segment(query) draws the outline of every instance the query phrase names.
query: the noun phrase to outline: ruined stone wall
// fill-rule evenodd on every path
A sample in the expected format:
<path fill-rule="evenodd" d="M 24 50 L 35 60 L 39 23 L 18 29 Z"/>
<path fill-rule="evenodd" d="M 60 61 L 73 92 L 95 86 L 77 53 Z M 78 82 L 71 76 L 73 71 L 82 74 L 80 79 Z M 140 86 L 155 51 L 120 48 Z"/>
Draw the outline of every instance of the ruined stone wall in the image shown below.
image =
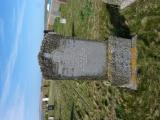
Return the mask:
<path fill-rule="evenodd" d="M 51 34 L 46 34 L 46 35 L 42 43 L 41 51 L 39 54 L 39 61 L 41 68 L 42 73 L 44 78 L 47 79 L 61 79 L 59 80 L 66 79 L 83 79 L 81 80 L 88 79 L 93 79 L 91 80 L 100 79 L 106 79 L 107 75 L 106 76 L 107 64 L 106 65 L 107 60 L 106 55 L 107 47 L 106 42 L 100 42 L 88 40 L 84 40 L 75 38 L 63 37 L 59 35 Z"/>
<path fill-rule="evenodd" d="M 54 78 L 52 77 L 56 74 L 55 73 L 53 70 L 53 69 L 55 66 L 55 64 L 53 64 L 51 59 L 49 59 L 45 58 L 43 54 L 46 53 L 50 53 L 54 50 L 59 46 L 60 40 L 62 36 L 53 34 L 46 34 L 43 41 L 42 42 L 41 49 L 38 56 L 40 67 L 40 68 L 42 72 L 42 74 L 45 79 L 49 79 Z"/>
<path fill-rule="evenodd" d="M 131 70 L 130 66 L 131 52 L 130 53 L 131 45 L 131 39 L 119 38 L 111 36 L 108 40 L 108 60 L 109 58 L 108 63 L 108 74 L 110 79 L 114 84 L 118 85 L 122 85 L 128 83 L 131 77 Z"/>
<path fill-rule="evenodd" d="M 86 79 L 93 80 L 109 80 L 114 84 L 119 86 L 126 85 L 130 84 L 133 79 L 135 80 L 136 67 L 135 63 L 136 59 L 136 53 L 134 53 L 134 50 L 136 50 L 136 46 L 135 41 L 133 43 L 133 40 L 124 38 L 114 37 L 113 36 L 109 37 L 108 41 L 104 42 L 98 42 L 87 40 L 81 40 L 81 39 L 62 37 L 64 36 L 48 33 L 50 34 L 46 34 L 42 43 L 41 50 L 39 54 L 39 63 L 41 67 L 42 74 L 45 79 L 51 79 L 56 80 L 54 79 L 63 80 L 71 79 L 74 80 L 88 80 Z"/>

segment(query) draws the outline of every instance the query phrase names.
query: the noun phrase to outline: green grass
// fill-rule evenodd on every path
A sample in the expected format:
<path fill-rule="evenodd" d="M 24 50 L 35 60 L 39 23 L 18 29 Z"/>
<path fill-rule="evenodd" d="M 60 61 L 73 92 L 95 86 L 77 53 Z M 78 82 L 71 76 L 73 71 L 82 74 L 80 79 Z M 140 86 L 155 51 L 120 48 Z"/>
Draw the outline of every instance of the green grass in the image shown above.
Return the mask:
<path fill-rule="evenodd" d="M 104 4 L 102 4 L 101 0 L 95 0 L 97 1 L 89 0 L 68 0 L 68 1 L 67 5 L 61 5 L 60 10 L 62 14 L 62 18 L 63 17 L 67 19 L 67 24 L 65 25 L 60 24 L 58 18 L 57 19 L 53 27 L 57 32 L 66 36 L 71 36 L 72 34 L 72 29 L 74 23 L 74 25 L 75 35 L 81 38 L 99 39 L 103 40 L 107 38 L 109 33 L 109 31 L 107 27 L 108 25 L 107 21 L 108 21 L 106 14 L 106 9 Z"/>
<path fill-rule="evenodd" d="M 128 109 L 129 112 L 125 113 L 126 118 L 130 120 L 135 119 L 144 120 L 142 119 L 149 120 L 158 120 L 160 117 L 160 98 L 159 100 L 160 93 L 160 89 L 159 85 L 160 81 L 160 59 L 159 55 L 160 47 L 160 38 L 159 34 L 160 30 L 160 26 L 159 22 L 160 18 L 159 16 L 160 10 L 160 1 L 156 0 L 151 0 L 145 1 L 147 0 L 143 0 L 136 2 L 132 7 L 123 12 L 127 19 L 132 32 L 134 34 L 136 33 L 138 37 L 138 62 L 139 68 L 141 72 L 139 76 L 139 87 L 137 92 L 131 94 L 131 93 L 126 92 L 122 91 L 122 94 L 125 102 L 121 103 L 126 105 L 125 109 Z M 137 11 L 134 9 L 137 8 Z M 129 99 L 128 95 L 130 95 Z"/>
<path fill-rule="evenodd" d="M 133 35 L 137 35 L 138 39 L 137 48 L 138 46 L 138 67 L 140 72 L 138 76 L 139 85 L 137 91 L 132 91 L 125 89 L 119 88 L 112 86 L 109 82 L 105 81 L 92 81 L 94 82 L 86 81 L 52 81 L 51 85 L 50 94 L 50 98 L 52 98 L 50 102 L 56 104 L 56 109 L 50 113 L 50 115 L 54 114 L 57 119 L 60 118 L 63 120 L 71 120 L 73 113 L 73 108 L 72 107 L 74 102 L 74 115 L 77 120 L 160 120 L 160 54 L 160 16 L 160 4 L 159 0 L 140 0 L 121 12 L 125 16 L 130 28 Z M 75 36 L 81 38 L 104 40 L 111 34 L 110 30 L 112 26 L 110 24 L 105 6 L 100 0 L 68 0 L 67 5 L 62 5 L 60 9 L 63 17 L 67 19 L 67 24 L 65 25 L 60 24 L 58 18 L 53 27 L 57 32 L 66 36 L 71 36 L 74 22 L 74 27 Z"/>

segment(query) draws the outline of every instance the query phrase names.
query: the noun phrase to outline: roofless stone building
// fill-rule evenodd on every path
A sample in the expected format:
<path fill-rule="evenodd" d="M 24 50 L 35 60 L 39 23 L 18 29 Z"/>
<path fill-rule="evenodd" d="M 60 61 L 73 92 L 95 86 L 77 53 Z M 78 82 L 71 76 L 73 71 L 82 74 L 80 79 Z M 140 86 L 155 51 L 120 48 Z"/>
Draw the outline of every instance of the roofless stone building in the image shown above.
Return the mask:
<path fill-rule="evenodd" d="M 41 50 L 39 54 L 39 62 L 44 79 L 61 80 L 110 80 L 114 84 L 119 86 L 128 87 L 136 90 L 136 39 L 128 39 L 115 37 L 111 36 L 107 41 L 100 42 L 93 40 L 79 39 L 70 37 L 66 37 L 59 35 L 53 33 L 55 32 L 50 32 L 46 34 L 42 43 Z"/>

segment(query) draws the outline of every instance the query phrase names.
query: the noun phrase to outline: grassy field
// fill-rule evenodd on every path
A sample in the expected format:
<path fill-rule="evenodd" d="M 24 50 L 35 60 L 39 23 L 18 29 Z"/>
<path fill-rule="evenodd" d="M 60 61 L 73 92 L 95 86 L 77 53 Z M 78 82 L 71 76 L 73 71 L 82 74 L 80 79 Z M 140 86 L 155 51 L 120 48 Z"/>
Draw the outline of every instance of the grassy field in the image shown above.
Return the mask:
<path fill-rule="evenodd" d="M 53 115 L 56 119 L 65 120 L 159 120 L 160 118 L 160 53 L 160 10 L 160 4 L 159 0 L 139 0 L 134 4 L 130 7 L 120 12 L 126 17 L 126 19 L 133 35 L 137 34 L 138 40 L 138 73 L 138 79 L 139 83 L 137 91 L 132 91 L 125 89 L 119 88 L 112 86 L 109 82 L 105 81 L 92 81 L 94 82 L 86 81 L 52 81 L 50 85 L 50 91 L 49 95 L 50 99 L 49 104 L 55 104 L 55 110 L 49 112 L 49 115 Z M 105 5 L 99 0 L 68 0 L 68 3 L 65 5 L 61 5 L 60 9 L 62 16 L 67 19 L 67 24 L 63 25 L 59 23 L 59 18 L 57 18 L 55 23 L 53 27 L 56 32 L 64 35 L 69 36 L 73 35 L 80 38 L 84 38 L 100 40 L 105 40 L 111 33 L 112 26 L 109 21 L 108 14 Z"/>
<path fill-rule="evenodd" d="M 74 28 L 75 36 L 81 37 L 82 38 L 99 39 L 104 40 L 109 35 L 108 24 L 108 19 L 106 15 L 106 10 L 105 5 L 100 1 L 102 0 L 68 0 L 68 1 L 67 5 L 61 5 L 60 10 L 62 14 L 62 18 L 63 17 L 67 19 L 67 24 L 65 25 L 59 24 L 59 18 L 57 18 L 54 28 L 57 32 L 67 36 L 71 36 L 72 34 L 73 26 Z"/>
<path fill-rule="evenodd" d="M 137 34 L 138 38 L 138 53 L 139 81 L 139 86 L 138 90 L 134 93 L 126 92 L 122 91 L 121 93 L 123 96 L 124 103 L 123 101 L 121 105 L 125 105 L 127 110 L 124 115 L 128 117 L 125 117 L 132 120 L 140 119 L 138 120 L 159 120 L 160 118 L 160 89 L 159 85 L 160 81 L 160 32 L 160 1 L 158 0 L 140 0 L 137 2 L 132 6 L 128 9 L 126 9 L 123 13 L 128 21 L 132 34 Z"/>

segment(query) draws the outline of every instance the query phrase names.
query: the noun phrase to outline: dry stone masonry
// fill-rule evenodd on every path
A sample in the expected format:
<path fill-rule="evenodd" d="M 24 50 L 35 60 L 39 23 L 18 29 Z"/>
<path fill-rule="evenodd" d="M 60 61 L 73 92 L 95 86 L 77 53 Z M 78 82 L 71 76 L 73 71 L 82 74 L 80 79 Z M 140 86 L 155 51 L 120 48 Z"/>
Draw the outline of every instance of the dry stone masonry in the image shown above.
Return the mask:
<path fill-rule="evenodd" d="M 136 88 L 135 84 L 133 84 L 132 80 L 133 76 L 132 71 L 132 47 L 136 47 L 132 45 L 134 39 L 128 39 L 115 37 L 111 36 L 107 41 L 100 42 L 91 40 L 80 39 L 69 37 L 65 37 L 53 33 L 49 33 L 45 35 L 41 48 L 41 50 L 39 54 L 39 61 L 41 68 L 42 73 L 44 78 L 46 79 L 59 80 L 111 80 L 112 83 L 116 85 L 121 86 L 128 87 L 134 89 Z M 133 58 L 136 59 L 136 57 Z"/>

